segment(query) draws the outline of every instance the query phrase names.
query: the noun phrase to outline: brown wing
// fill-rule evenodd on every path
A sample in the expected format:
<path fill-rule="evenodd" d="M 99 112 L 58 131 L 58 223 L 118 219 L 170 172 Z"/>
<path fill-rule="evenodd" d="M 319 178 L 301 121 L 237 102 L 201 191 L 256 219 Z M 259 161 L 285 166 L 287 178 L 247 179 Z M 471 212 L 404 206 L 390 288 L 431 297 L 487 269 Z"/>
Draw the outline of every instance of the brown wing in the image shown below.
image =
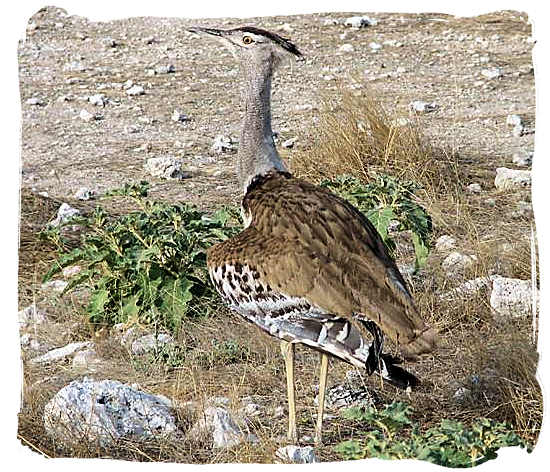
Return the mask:
<path fill-rule="evenodd" d="M 209 263 L 216 263 L 217 259 L 230 257 L 257 269 L 260 279 L 276 290 L 291 296 L 303 297 L 322 309 L 349 319 L 355 314 L 361 314 L 374 321 L 401 349 L 404 355 L 410 357 L 429 351 L 434 347 L 435 339 L 433 330 L 429 329 L 420 317 L 405 283 L 376 230 L 360 212 L 343 200 L 326 190 L 277 172 L 250 190 L 243 201 L 243 209 L 252 216 L 251 225 L 237 237 L 214 248 L 209 255 Z"/>

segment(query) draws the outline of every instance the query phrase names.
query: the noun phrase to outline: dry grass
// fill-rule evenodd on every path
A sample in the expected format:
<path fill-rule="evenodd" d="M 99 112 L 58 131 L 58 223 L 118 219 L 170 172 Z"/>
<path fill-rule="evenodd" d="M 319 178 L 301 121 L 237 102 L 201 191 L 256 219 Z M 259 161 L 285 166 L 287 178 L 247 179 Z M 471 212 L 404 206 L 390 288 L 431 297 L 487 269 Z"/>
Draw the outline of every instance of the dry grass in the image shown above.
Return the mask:
<path fill-rule="evenodd" d="M 440 329 L 445 346 L 432 357 L 410 367 L 424 382 L 409 395 L 386 384 L 381 388 L 377 378 L 365 379 L 383 404 L 400 399 L 415 408 L 415 419 L 428 429 L 444 417 L 469 422 L 484 416 L 510 422 L 521 436 L 535 443 L 542 420 L 542 394 L 535 376 L 538 355 L 531 338 L 532 319 L 499 324 L 492 316 L 487 293 L 446 302 L 440 295 L 467 279 L 495 274 L 528 279 L 531 271 L 529 234 L 531 222 L 528 218 L 511 219 L 509 212 L 514 197 L 489 190 L 483 196 L 464 194 L 462 176 L 478 172 L 475 163 L 457 165 L 460 157 L 432 148 L 414 125 L 395 127 L 391 116 L 371 96 L 344 95 L 341 104 L 330 100 L 315 131 L 319 137 L 310 150 L 290 152 L 291 170 L 315 182 L 344 172 L 368 180 L 372 171 L 388 173 L 420 182 L 426 187 L 421 201 L 434 220 L 434 237 L 448 233 L 457 238 L 459 251 L 477 255 L 480 262 L 459 278 L 449 277 L 440 266 L 445 255 L 431 252 L 426 269 L 410 283 L 423 316 Z M 48 456 L 107 457 L 139 461 L 204 462 L 272 462 L 286 428 L 286 416 L 275 418 L 272 413 L 277 406 L 287 406 L 284 372 L 277 342 L 223 308 L 214 318 L 187 323 L 177 339 L 182 358 L 169 364 L 163 357 L 139 358 L 122 348 L 107 330 L 95 338 L 97 350 L 103 360 L 101 373 L 84 373 L 63 362 L 41 368 L 25 364 L 23 397 L 19 433 L 22 443 Z M 165 394 L 180 405 L 191 400 L 200 404 L 210 397 L 224 395 L 231 399 L 231 408 L 237 410 L 243 397 L 250 396 L 266 408 L 266 414 L 251 423 L 250 430 L 260 438 L 260 446 L 245 445 L 231 450 L 215 450 L 206 444 L 190 441 L 185 434 L 196 417 L 184 406 L 176 407 L 181 434 L 177 441 L 121 442 L 109 450 L 85 443 L 66 451 L 47 438 L 42 423 L 43 406 L 61 387 L 84 374 L 138 384 L 148 392 Z M 33 298 L 46 307 L 53 321 L 36 333 L 43 342 L 58 346 L 93 335 L 78 300 L 43 297 L 38 291 L 36 282 L 53 258 L 53 250 L 36 239 L 36 230 L 53 217 L 58 203 L 25 192 L 21 215 L 20 290 L 22 307 Z M 302 435 L 312 435 L 315 421 L 313 402 L 317 380 L 317 354 L 299 346 L 297 360 L 298 427 Z M 322 460 L 338 460 L 332 446 L 353 436 L 356 426 L 340 418 L 325 423 L 325 446 L 317 451 Z M 212 355 L 214 344 L 229 340 L 244 348 L 241 356 Z M 328 385 L 340 383 L 350 366 L 332 361 Z M 452 396 L 459 386 L 470 388 L 472 397 L 460 403 Z M 484 202 L 489 197 L 496 199 L 493 207 Z"/>

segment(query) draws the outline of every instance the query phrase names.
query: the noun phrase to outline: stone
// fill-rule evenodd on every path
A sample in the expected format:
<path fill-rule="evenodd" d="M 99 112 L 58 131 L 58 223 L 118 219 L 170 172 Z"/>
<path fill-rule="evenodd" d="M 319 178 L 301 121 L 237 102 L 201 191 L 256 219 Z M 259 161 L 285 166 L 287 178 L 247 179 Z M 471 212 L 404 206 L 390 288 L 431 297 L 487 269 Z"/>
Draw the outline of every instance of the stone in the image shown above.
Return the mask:
<path fill-rule="evenodd" d="M 85 349 L 75 353 L 73 357 L 72 363 L 72 367 L 79 370 L 96 371 L 101 364 L 101 359 L 97 353 L 94 349 Z"/>
<path fill-rule="evenodd" d="M 158 177 L 169 180 L 181 180 L 190 177 L 190 173 L 182 170 L 183 164 L 183 160 L 170 156 L 165 156 L 163 157 L 149 158 L 144 165 L 145 170 L 155 177 Z"/>
<path fill-rule="evenodd" d="M 106 102 L 106 98 L 105 95 L 101 94 L 95 94 L 88 97 L 88 102 L 95 106 L 104 107 Z"/>
<path fill-rule="evenodd" d="M 34 358 L 29 361 L 33 364 L 45 364 L 63 359 L 72 355 L 76 352 L 85 348 L 89 348 L 94 344 L 91 342 L 74 342 L 65 346 L 51 350 L 40 356 Z"/>
<path fill-rule="evenodd" d="M 516 210 L 512 212 L 510 216 L 513 218 L 533 218 L 533 208 L 531 203 L 523 200 L 517 202 Z"/>
<path fill-rule="evenodd" d="M 24 308 L 18 312 L 18 319 L 20 328 L 25 328 L 31 325 L 35 325 L 40 324 L 46 321 L 47 317 L 45 311 L 41 310 L 34 303 Z"/>
<path fill-rule="evenodd" d="M 463 403 L 468 401 L 472 399 L 472 391 L 469 389 L 465 387 L 459 387 L 455 392 L 453 396 L 454 399 L 459 403 Z"/>
<path fill-rule="evenodd" d="M 60 390 L 44 407 L 44 426 L 49 437 L 67 446 L 72 446 L 82 442 L 108 447 L 122 439 L 143 440 L 158 437 L 169 437 L 176 432 L 176 420 L 164 398 L 149 394 L 115 380 L 104 380 L 98 381 L 85 377 L 81 380 L 75 380 Z"/>
<path fill-rule="evenodd" d="M 514 126 L 512 130 L 512 135 L 515 137 L 520 137 L 524 135 L 525 129 L 523 125 L 521 124 L 517 124 L 519 125 Z"/>
<path fill-rule="evenodd" d="M 26 333 L 21 336 L 20 341 L 21 346 L 22 350 L 29 351 L 27 350 L 34 351 L 39 351 L 43 350 L 43 346 L 34 338 L 28 333 Z"/>
<path fill-rule="evenodd" d="M 94 191 L 89 189 L 86 187 L 81 187 L 75 194 L 75 198 L 79 200 L 85 201 L 90 200 L 94 197 L 95 193 Z"/>
<path fill-rule="evenodd" d="M 355 16 L 346 18 L 344 23 L 346 26 L 350 26 L 356 28 L 362 28 L 376 25 L 378 22 L 374 19 L 367 16 Z"/>
<path fill-rule="evenodd" d="M 126 94 L 130 96 L 137 96 L 145 94 L 145 91 L 143 87 L 139 85 L 132 85 L 131 87 L 126 90 Z"/>
<path fill-rule="evenodd" d="M 231 448 L 245 442 L 254 440 L 254 438 L 241 430 L 228 411 L 224 407 L 208 406 L 204 411 L 197 423 L 191 429 L 188 434 L 191 439 L 196 440 L 207 438 L 211 443 L 214 448 Z"/>
<path fill-rule="evenodd" d="M 156 66 L 154 69 L 154 73 L 157 74 L 164 74 L 175 73 L 176 69 L 175 70 L 175 66 L 170 64 L 171 65 L 166 65 Z"/>
<path fill-rule="evenodd" d="M 344 408 L 357 407 L 367 407 L 374 406 L 375 402 L 375 398 L 367 389 L 364 381 L 359 373 L 354 370 L 350 370 L 346 375 L 346 380 L 341 384 L 335 385 L 327 389 L 325 397 L 325 408 L 328 410 L 338 410 Z M 314 404 L 318 406 L 319 398 L 319 394 L 314 398 Z"/>
<path fill-rule="evenodd" d="M 230 152 L 234 150 L 234 145 L 233 147 L 234 142 L 230 136 L 218 135 L 214 140 L 212 147 L 212 151 L 219 153 Z"/>
<path fill-rule="evenodd" d="M 344 44 L 339 47 L 339 51 L 344 52 L 353 52 L 354 50 L 354 48 L 352 44 L 347 43 L 345 44 Z"/>
<path fill-rule="evenodd" d="M 173 344 L 173 339 L 170 335 L 162 333 L 156 334 L 150 334 L 140 337 L 131 343 L 131 350 L 133 354 L 138 355 L 142 355 L 150 352 L 157 351 L 158 349 L 170 344 Z"/>
<path fill-rule="evenodd" d="M 73 265 L 65 267 L 64 267 L 62 271 L 62 274 L 64 278 L 69 278 L 73 277 L 82 271 L 82 267 L 77 265 Z"/>
<path fill-rule="evenodd" d="M 409 109 L 414 113 L 427 113 L 432 112 L 438 109 L 438 105 L 434 102 L 430 103 L 419 100 L 415 100 L 409 104 Z"/>
<path fill-rule="evenodd" d="M 382 45 L 378 43 L 374 42 L 370 42 L 369 44 L 369 48 L 373 51 L 377 51 L 381 49 L 382 47 Z"/>
<path fill-rule="evenodd" d="M 83 108 L 79 114 L 79 118 L 83 120 L 84 121 L 88 122 L 100 119 L 100 116 L 96 114 L 93 114 L 84 109 Z"/>
<path fill-rule="evenodd" d="M 63 280 L 51 280 L 47 282 L 46 282 L 41 285 L 41 289 L 45 291 L 52 291 L 60 293 L 63 292 L 68 284 L 69 283 Z"/>
<path fill-rule="evenodd" d="M 312 446 L 306 446 L 302 447 L 294 445 L 289 445 L 284 447 L 278 448 L 275 454 L 278 458 L 283 460 L 285 462 L 300 464 L 318 463 L 314 450 Z"/>
<path fill-rule="evenodd" d="M 482 189 L 480 184 L 478 183 L 471 183 L 473 184 L 469 184 L 466 188 L 466 190 L 468 193 L 477 194 L 481 193 Z"/>
<path fill-rule="evenodd" d="M 80 214 L 80 210 L 72 207 L 66 203 L 62 203 L 58 210 L 56 218 L 47 225 L 55 227 L 67 222 L 71 219 Z"/>
<path fill-rule="evenodd" d="M 526 318 L 532 313 L 532 301 L 533 294 L 531 281 L 504 277 L 500 276 L 494 276 L 492 283 L 492 290 L 490 298 L 490 305 L 495 315 L 500 318 Z"/>
<path fill-rule="evenodd" d="M 292 148 L 295 144 L 298 138 L 294 137 L 284 141 L 281 145 L 285 148 Z"/>
<path fill-rule="evenodd" d="M 531 186 L 531 170 L 518 170 L 501 167 L 496 169 L 495 187 L 500 190 L 510 190 L 530 188 Z"/>
<path fill-rule="evenodd" d="M 481 75 L 486 78 L 489 79 L 494 79 L 502 77 L 502 72 L 500 68 L 496 67 L 492 68 L 486 69 L 481 70 Z"/>
<path fill-rule="evenodd" d="M 435 249 L 440 252 L 450 251 L 451 250 L 455 248 L 456 248 L 456 239 L 453 237 L 449 235 L 442 235 L 436 240 L 435 245 Z"/>
<path fill-rule="evenodd" d="M 522 119 L 519 115 L 515 114 L 511 114 L 507 116 L 506 120 L 506 124 L 513 127 L 514 126 L 521 125 L 523 124 L 523 120 Z"/>
<path fill-rule="evenodd" d="M 30 97 L 32 98 L 27 99 L 25 103 L 28 105 L 35 106 L 42 106 L 43 104 L 43 103 L 39 98 L 35 97 Z"/>
<path fill-rule="evenodd" d="M 177 110 L 174 110 L 173 114 L 172 112 L 171 120 L 175 122 L 182 122 L 189 121 L 189 117 L 186 115 L 182 113 Z"/>
<path fill-rule="evenodd" d="M 463 298 L 471 297 L 479 293 L 482 289 L 487 288 L 490 286 L 494 276 L 487 277 L 481 277 L 466 281 L 462 283 L 455 288 L 442 294 L 441 298 L 445 300 L 453 300 Z"/>
<path fill-rule="evenodd" d="M 470 268 L 474 265 L 477 260 L 477 256 L 473 255 L 468 255 L 462 254 L 456 251 L 452 251 L 443 261 L 442 264 L 442 268 L 449 274 L 457 273 L 462 272 Z"/>
<path fill-rule="evenodd" d="M 531 151 L 524 151 L 513 154 L 512 159 L 512 163 L 516 165 L 521 166 L 527 167 L 532 165 L 532 162 L 534 153 Z"/>

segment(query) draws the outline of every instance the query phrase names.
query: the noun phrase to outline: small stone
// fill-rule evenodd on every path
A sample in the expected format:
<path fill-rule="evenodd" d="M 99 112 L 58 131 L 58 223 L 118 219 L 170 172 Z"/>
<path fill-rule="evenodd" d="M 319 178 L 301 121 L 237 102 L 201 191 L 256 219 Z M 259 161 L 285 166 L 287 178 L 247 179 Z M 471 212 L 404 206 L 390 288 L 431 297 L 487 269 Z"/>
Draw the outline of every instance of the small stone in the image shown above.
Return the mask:
<path fill-rule="evenodd" d="M 477 256 L 473 255 L 465 255 L 455 251 L 452 252 L 443 260 L 442 265 L 443 269 L 449 274 L 451 274 L 465 271 L 473 266 L 477 260 Z"/>
<path fill-rule="evenodd" d="M 235 421 L 226 409 L 221 407 L 210 406 L 205 409 L 199 420 L 191 429 L 188 434 L 191 439 L 198 440 L 208 437 L 214 448 L 230 448 L 254 439 L 241 430 Z"/>
<path fill-rule="evenodd" d="M 105 48 L 114 48 L 118 46 L 118 44 L 113 38 L 107 37 L 102 40 L 102 42 Z"/>
<path fill-rule="evenodd" d="M 457 287 L 453 289 L 442 294 L 441 298 L 445 300 L 453 300 L 463 298 L 471 297 L 479 293 L 482 289 L 487 288 L 490 286 L 493 276 L 488 277 L 481 277 L 466 281 L 462 283 Z"/>
<path fill-rule="evenodd" d="M 284 415 L 284 407 L 282 406 L 278 406 L 274 409 L 273 416 L 275 419 L 282 418 Z"/>
<path fill-rule="evenodd" d="M 98 119 L 97 118 L 97 115 L 93 114 L 89 112 L 85 109 L 82 109 L 79 115 L 80 119 L 87 122 Z"/>
<path fill-rule="evenodd" d="M 310 111 L 313 109 L 313 105 L 309 104 L 304 104 L 300 105 L 296 105 L 295 108 L 296 111 Z"/>
<path fill-rule="evenodd" d="M 349 26 L 356 28 L 362 28 L 375 25 L 378 23 L 376 19 L 373 19 L 367 16 L 354 16 L 345 19 L 344 25 Z"/>
<path fill-rule="evenodd" d="M 284 24 L 278 27 L 277 29 L 280 31 L 286 32 L 286 33 L 290 34 L 294 32 L 293 28 L 292 27 L 289 23 L 284 23 Z"/>
<path fill-rule="evenodd" d="M 449 235 L 442 235 L 436 240 L 435 245 L 435 249 L 440 252 L 449 251 L 455 248 L 456 248 L 456 239 L 453 237 Z"/>
<path fill-rule="evenodd" d="M 59 293 L 63 292 L 68 284 L 69 283 L 63 280 L 52 280 L 47 282 L 46 282 L 41 285 L 41 289 L 45 291 L 53 291 Z"/>
<path fill-rule="evenodd" d="M 27 99 L 25 103 L 28 105 L 35 106 L 42 106 L 43 104 L 43 103 L 39 98 L 35 97 L 30 97 L 32 98 Z"/>
<path fill-rule="evenodd" d="M 94 349 L 87 349 L 76 352 L 73 358 L 72 367 L 76 369 L 90 371 L 95 371 L 101 363 L 101 359 L 100 358 Z"/>
<path fill-rule="evenodd" d="M 80 210 L 72 207 L 66 203 L 62 203 L 58 210 L 56 218 L 51 222 L 50 221 L 49 226 L 56 227 L 63 223 L 65 223 L 76 216 L 80 215 Z"/>
<path fill-rule="evenodd" d="M 145 94 L 145 91 L 143 87 L 139 85 L 134 85 L 132 86 L 126 90 L 126 94 L 130 96 L 137 96 Z"/>
<path fill-rule="evenodd" d="M 90 342 L 74 342 L 62 347 L 51 350 L 44 354 L 40 356 L 34 358 L 29 361 L 33 364 L 45 364 L 63 359 L 70 356 L 76 352 L 85 348 L 90 348 L 93 344 Z"/>
<path fill-rule="evenodd" d="M 347 43 L 340 46 L 339 51 L 344 52 L 353 52 L 354 50 L 354 48 L 352 44 Z"/>
<path fill-rule="evenodd" d="M 318 461 L 315 454 L 312 446 L 308 446 L 302 447 L 294 445 L 289 445 L 284 447 L 278 448 L 275 454 L 280 459 L 286 462 L 301 464 L 317 463 Z"/>
<path fill-rule="evenodd" d="M 517 124 L 519 125 L 514 126 L 512 131 L 512 135 L 515 137 L 519 137 L 523 136 L 525 130 L 523 125 L 521 124 Z"/>
<path fill-rule="evenodd" d="M 94 197 L 95 193 L 94 191 L 89 189 L 86 187 L 82 187 L 75 193 L 75 197 L 79 200 L 86 201 L 91 199 Z"/>
<path fill-rule="evenodd" d="M 381 49 L 382 47 L 382 45 L 378 43 L 374 42 L 370 42 L 369 44 L 369 48 L 373 51 L 377 51 Z"/>
<path fill-rule="evenodd" d="M 496 316 L 507 318 L 527 318 L 531 313 L 532 309 L 533 295 L 531 281 L 498 276 L 493 278 L 492 292 L 490 298 L 490 304 Z"/>
<path fill-rule="evenodd" d="M 190 173 L 182 170 L 183 164 L 183 160 L 170 156 L 165 156 L 163 157 L 149 158 L 144 165 L 145 170 L 149 172 L 152 176 L 172 180 L 181 180 L 190 177 Z"/>
<path fill-rule="evenodd" d="M 31 325 L 41 324 L 46 321 L 46 314 L 44 311 L 37 308 L 36 304 L 33 303 L 25 308 L 18 312 L 18 317 L 20 328 L 25 328 Z"/>
<path fill-rule="evenodd" d="M 519 115 L 515 114 L 511 114 L 507 116 L 506 123 L 509 126 L 515 126 L 524 124 L 522 119 Z"/>
<path fill-rule="evenodd" d="M 162 333 L 156 334 L 149 334 L 141 337 L 137 339 L 132 343 L 131 348 L 132 353 L 136 355 L 142 355 L 147 353 L 156 351 L 161 348 L 165 346 L 173 343 L 173 339 L 170 335 Z"/>
<path fill-rule="evenodd" d="M 175 122 L 184 122 L 189 120 L 189 117 L 186 115 L 182 113 L 175 109 L 171 117 L 171 120 Z"/>
<path fill-rule="evenodd" d="M 176 69 L 175 70 L 175 66 L 170 64 L 171 65 L 166 65 L 156 66 L 154 69 L 154 73 L 157 74 L 164 74 L 175 73 Z"/>
<path fill-rule="evenodd" d="M 466 190 L 468 193 L 477 194 L 481 193 L 482 189 L 480 184 L 478 183 L 471 183 L 473 184 L 469 184 L 466 188 Z"/>
<path fill-rule="evenodd" d="M 534 153 L 531 151 L 527 151 L 529 152 L 522 151 L 524 152 L 515 153 L 512 157 L 512 162 L 517 165 L 526 167 L 532 165 L 532 161 Z"/>
<path fill-rule="evenodd" d="M 502 77 L 502 72 L 500 68 L 496 68 L 484 69 L 480 72 L 482 76 L 488 79 L 494 79 Z"/>
<path fill-rule="evenodd" d="M 96 106 L 104 107 L 106 102 L 106 99 L 105 95 L 101 94 L 96 94 L 88 97 L 88 101 L 93 105 Z"/>
<path fill-rule="evenodd" d="M 287 148 L 292 148 L 295 144 L 298 138 L 294 137 L 287 140 L 286 140 L 282 143 L 282 147 Z"/>
<path fill-rule="evenodd" d="M 230 152 L 234 150 L 234 145 L 233 147 L 234 142 L 230 136 L 217 135 L 212 146 L 212 151 L 219 153 Z"/>
<path fill-rule="evenodd" d="M 332 18 L 327 18 L 323 19 L 323 26 L 332 26 L 337 25 L 339 24 L 339 20 Z"/>
<path fill-rule="evenodd" d="M 82 271 L 82 267 L 77 265 L 73 265 L 65 267 L 64 267 L 62 271 L 63 277 L 67 279 L 73 277 L 78 274 Z"/>
<path fill-rule="evenodd" d="M 438 107 L 438 105 L 434 102 L 430 103 L 418 100 L 411 102 L 409 105 L 410 110 L 415 113 L 427 113 L 435 111 Z"/>
<path fill-rule="evenodd" d="M 509 190 L 531 188 L 531 170 L 518 170 L 501 167 L 496 169 L 495 187 L 500 190 Z"/>
<path fill-rule="evenodd" d="M 453 397 L 458 403 L 462 403 L 472 399 L 472 394 L 471 390 L 465 387 L 459 387 L 455 392 L 453 396 Z"/>
<path fill-rule="evenodd" d="M 532 219 L 533 217 L 533 208 L 531 203 L 521 200 L 517 202 L 517 208 L 516 210 L 512 212 L 510 216 L 513 218 L 527 218 Z"/>

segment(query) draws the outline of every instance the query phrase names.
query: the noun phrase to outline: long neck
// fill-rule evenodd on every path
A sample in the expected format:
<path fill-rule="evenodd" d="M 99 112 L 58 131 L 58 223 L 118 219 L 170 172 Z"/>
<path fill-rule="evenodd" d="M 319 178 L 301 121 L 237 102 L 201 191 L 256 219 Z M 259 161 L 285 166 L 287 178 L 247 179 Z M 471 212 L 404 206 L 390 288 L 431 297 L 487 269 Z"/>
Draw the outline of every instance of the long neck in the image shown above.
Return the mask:
<path fill-rule="evenodd" d="M 238 176 L 241 189 L 245 192 L 251 180 L 258 174 L 263 174 L 271 169 L 286 170 L 284 165 L 275 147 L 271 125 L 271 81 L 273 69 L 271 61 L 264 61 L 259 64 L 251 63 L 243 63 L 242 67 L 244 74 L 244 86 L 242 94 L 242 99 L 245 106 L 238 155 Z"/>

